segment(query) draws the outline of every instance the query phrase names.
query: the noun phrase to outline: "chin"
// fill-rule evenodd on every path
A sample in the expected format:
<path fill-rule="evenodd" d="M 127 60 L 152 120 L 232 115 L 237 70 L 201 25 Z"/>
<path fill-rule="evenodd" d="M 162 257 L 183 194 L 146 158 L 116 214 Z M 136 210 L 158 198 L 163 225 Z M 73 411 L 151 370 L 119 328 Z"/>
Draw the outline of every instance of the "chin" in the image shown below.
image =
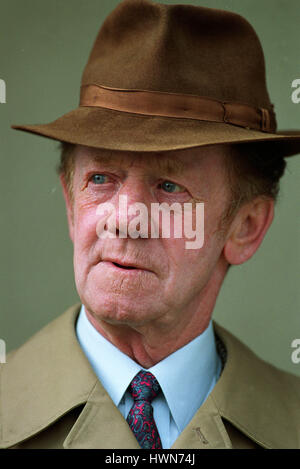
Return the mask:
<path fill-rule="evenodd" d="M 107 294 L 103 293 L 98 295 L 94 295 L 90 298 L 82 296 L 82 302 L 93 317 L 97 320 L 104 321 L 110 324 L 114 325 L 118 324 L 136 326 L 142 325 L 154 319 L 160 314 L 156 312 L 160 310 L 159 305 L 155 306 L 153 298 L 146 302 L 144 297 L 142 302 L 140 304 L 136 297 L 129 298 L 125 294 L 124 296 Z"/>

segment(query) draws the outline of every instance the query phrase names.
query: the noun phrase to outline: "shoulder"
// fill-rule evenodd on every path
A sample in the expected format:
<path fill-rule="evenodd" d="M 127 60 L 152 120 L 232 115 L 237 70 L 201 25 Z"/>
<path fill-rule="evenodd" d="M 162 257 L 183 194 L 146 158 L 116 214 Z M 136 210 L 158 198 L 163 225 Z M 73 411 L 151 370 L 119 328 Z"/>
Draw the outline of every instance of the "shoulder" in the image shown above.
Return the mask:
<path fill-rule="evenodd" d="M 85 402 L 97 379 L 80 347 L 76 338 L 75 327 L 76 320 L 81 306 L 75 305 L 43 328 L 18 349 L 8 354 L 6 363 L 2 365 L 0 379 L 0 447 L 9 447 L 30 437 L 50 425 L 67 412 Z"/>
<path fill-rule="evenodd" d="M 257 443 L 266 448 L 300 448 L 300 377 L 279 369 L 260 358 L 232 334 L 214 322 L 215 332 L 225 345 L 227 352 L 227 361 L 223 372 L 212 394 L 222 416 L 225 419 Z"/>

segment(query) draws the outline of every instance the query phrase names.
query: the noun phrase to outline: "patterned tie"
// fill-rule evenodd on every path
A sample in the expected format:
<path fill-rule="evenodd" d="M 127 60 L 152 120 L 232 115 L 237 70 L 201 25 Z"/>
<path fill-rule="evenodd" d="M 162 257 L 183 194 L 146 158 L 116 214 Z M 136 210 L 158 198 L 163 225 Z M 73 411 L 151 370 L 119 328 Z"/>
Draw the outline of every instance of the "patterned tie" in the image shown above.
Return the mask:
<path fill-rule="evenodd" d="M 129 390 L 134 400 L 134 403 L 127 417 L 127 421 L 139 444 L 144 449 L 161 449 L 162 447 L 160 438 L 153 416 L 153 408 L 151 404 L 152 400 L 157 396 L 161 389 L 159 384 L 155 377 L 150 372 L 140 371 L 132 381 L 129 387 Z"/>

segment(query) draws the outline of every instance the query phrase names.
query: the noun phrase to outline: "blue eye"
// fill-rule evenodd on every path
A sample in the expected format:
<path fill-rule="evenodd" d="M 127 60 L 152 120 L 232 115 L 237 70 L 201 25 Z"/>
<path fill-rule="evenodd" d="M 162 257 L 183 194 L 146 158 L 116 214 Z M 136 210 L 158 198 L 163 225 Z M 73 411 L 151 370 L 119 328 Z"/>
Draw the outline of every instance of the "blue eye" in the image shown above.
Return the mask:
<path fill-rule="evenodd" d="M 182 191 L 182 187 L 177 184 L 174 183 L 169 181 L 164 181 L 161 185 L 162 188 L 167 192 L 172 193 L 176 192 L 180 192 Z M 179 187 L 179 191 L 178 189 Z"/>
<path fill-rule="evenodd" d="M 93 175 L 91 179 L 94 184 L 99 184 L 97 185 L 105 183 L 105 180 L 106 176 L 102 174 L 96 174 L 94 175 Z"/>

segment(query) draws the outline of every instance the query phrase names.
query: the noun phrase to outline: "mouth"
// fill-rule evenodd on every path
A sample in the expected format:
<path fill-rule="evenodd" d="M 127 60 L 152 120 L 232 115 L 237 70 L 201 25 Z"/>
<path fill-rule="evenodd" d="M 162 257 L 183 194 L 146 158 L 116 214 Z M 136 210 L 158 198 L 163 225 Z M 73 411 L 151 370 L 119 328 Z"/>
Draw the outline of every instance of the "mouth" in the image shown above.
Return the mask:
<path fill-rule="evenodd" d="M 120 270 L 127 271 L 131 270 L 132 271 L 140 271 L 151 272 L 150 270 L 134 262 L 122 262 L 119 260 L 115 260 L 107 258 L 108 259 L 104 259 L 101 261 L 109 264 L 115 268 L 119 269 Z"/>
<path fill-rule="evenodd" d="M 112 262 L 112 264 L 119 268 L 128 270 L 131 269 L 137 269 L 137 267 L 127 265 L 127 266 L 119 264 L 115 262 Z"/>

